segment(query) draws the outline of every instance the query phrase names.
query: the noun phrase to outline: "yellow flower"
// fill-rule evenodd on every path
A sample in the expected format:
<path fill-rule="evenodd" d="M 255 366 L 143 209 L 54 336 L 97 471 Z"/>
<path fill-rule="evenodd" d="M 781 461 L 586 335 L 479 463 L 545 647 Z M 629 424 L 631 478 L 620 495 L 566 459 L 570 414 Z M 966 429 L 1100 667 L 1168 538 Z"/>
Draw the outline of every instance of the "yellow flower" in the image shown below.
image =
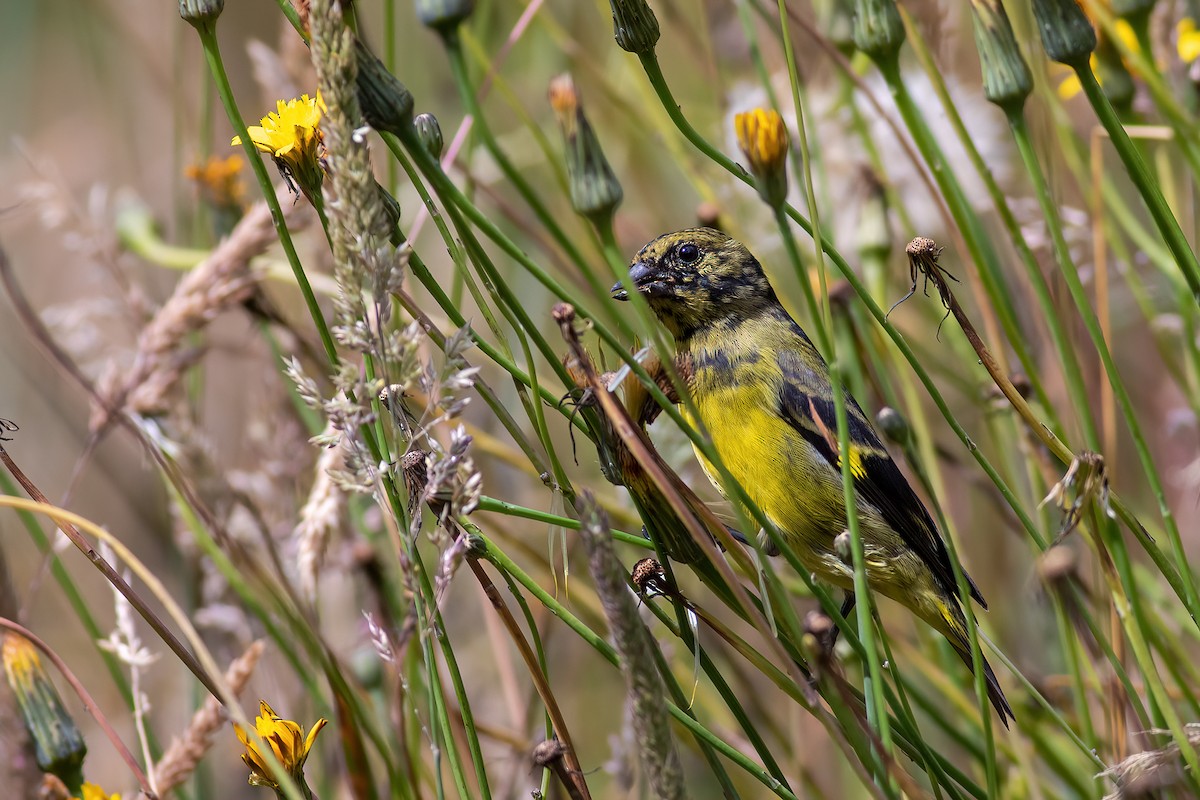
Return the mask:
<path fill-rule="evenodd" d="M 1186 63 L 1190 63 L 1200 58 L 1200 33 L 1194 20 L 1189 17 L 1183 17 L 1176 26 L 1177 38 L 1177 51 L 1181 60 Z"/>
<path fill-rule="evenodd" d="M 184 171 L 186 177 L 196 182 L 204 199 L 214 206 L 222 208 L 240 207 L 245 194 L 245 187 L 239 176 L 244 162 L 241 156 L 233 154 L 223 159 L 212 155 L 202 164 L 193 164 L 186 167 Z"/>
<path fill-rule="evenodd" d="M 298 99 L 277 101 L 277 111 L 261 119 L 261 125 L 248 127 L 249 138 L 257 149 L 270 155 L 287 178 L 294 178 L 307 195 L 318 191 L 321 183 L 320 159 L 322 155 L 323 137 L 319 126 L 325 106 L 319 92 L 314 99 L 305 94 Z M 231 145 L 242 145 L 241 136 L 234 136 Z"/>
<path fill-rule="evenodd" d="M 789 134 L 782 118 L 776 110 L 759 108 L 746 112 L 737 114 L 735 118 L 735 130 L 739 146 L 749 163 L 751 172 L 756 179 L 756 187 L 765 201 L 773 207 L 778 207 L 785 199 L 787 190 L 786 163 L 789 141 Z"/>
<path fill-rule="evenodd" d="M 107 795 L 99 786 L 89 782 L 82 785 L 82 796 L 77 800 L 120 800 L 120 794 Z"/>
<path fill-rule="evenodd" d="M 318 733 L 327 723 L 326 718 L 319 719 L 305 736 L 303 729 L 297 722 L 279 718 L 266 701 L 260 700 L 260 714 L 256 719 L 256 733 L 260 743 L 253 742 L 248 733 L 239 725 L 235 725 L 236 736 L 247 749 L 241 758 L 251 770 L 248 782 L 253 785 L 262 785 L 277 789 L 280 783 L 272 777 L 273 770 L 260 748 L 261 741 L 268 744 L 275 758 L 296 782 L 303 782 L 303 766 Z"/>

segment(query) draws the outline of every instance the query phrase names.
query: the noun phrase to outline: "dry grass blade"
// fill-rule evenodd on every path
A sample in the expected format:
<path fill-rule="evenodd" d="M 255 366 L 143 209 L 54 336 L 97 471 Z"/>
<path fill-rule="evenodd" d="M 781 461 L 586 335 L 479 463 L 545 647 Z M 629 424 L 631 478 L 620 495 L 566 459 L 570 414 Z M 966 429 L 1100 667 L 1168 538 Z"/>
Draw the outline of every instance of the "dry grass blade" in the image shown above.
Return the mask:
<path fill-rule="evenodd" d="M 652 650 L 655 646 L 639 615 L 623 570 L 613 549 L 607 518 L 590 493 L 584 492 L 581 496 L 582 537 L 588 553 L 588 565 L 610 627 L 632 704 L 633 726 L 638 745 L 638 755 L 654 795 L 662 800 L 673 800 L 686 797 L 681 766 L 671 733 L 665 700 L 666 690 L 657 668 Z"/>
<path fill-rule="evenodd" d="M 180 282 L 171 296 L 140 334 L 132 368 L 126 371 L 112 366 L 100 383 L 100 392 L 105 402 L 93 410 L 90 426 L 93 432 L 105 427 L 111 418 L 109 407 L 122 407 L 132 414 L 151 415 L 165 412 L 170 391 L 197 356 L 185 348 L 187 337 L 213 321 L 219 314 L 236 306 L 251 296 L 256 282 L 250 268 L 250 260 L 263 252 L 277 240 L 269 206 L 261 202 L 254 205 L 238 223 L 229 236 L 217 246 L 209 257 L 190 271 Z M 296 218 L 301 205 L 288 201 L 288 190 L 280 190 L 281 206 L 289 219 Z"/>

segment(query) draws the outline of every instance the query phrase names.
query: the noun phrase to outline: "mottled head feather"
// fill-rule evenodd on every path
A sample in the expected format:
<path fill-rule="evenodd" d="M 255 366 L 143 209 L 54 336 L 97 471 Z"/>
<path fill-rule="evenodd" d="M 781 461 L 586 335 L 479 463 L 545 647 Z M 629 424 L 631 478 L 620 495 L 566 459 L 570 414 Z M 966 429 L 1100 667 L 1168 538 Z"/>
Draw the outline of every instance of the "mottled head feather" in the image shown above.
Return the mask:
<path fill-rule="evenodd" d="M 629 272 L 635 285 L 659 318 L 676 336 L 687 335 L 697 329 L 735 317 L 744 317 L 764 308 L 777 304 L 777 299 L 760 265 L 743 244 L 721 232 L 710 228 L 692 228 L 660 236 L 643 247 L 632 262 Z"/>

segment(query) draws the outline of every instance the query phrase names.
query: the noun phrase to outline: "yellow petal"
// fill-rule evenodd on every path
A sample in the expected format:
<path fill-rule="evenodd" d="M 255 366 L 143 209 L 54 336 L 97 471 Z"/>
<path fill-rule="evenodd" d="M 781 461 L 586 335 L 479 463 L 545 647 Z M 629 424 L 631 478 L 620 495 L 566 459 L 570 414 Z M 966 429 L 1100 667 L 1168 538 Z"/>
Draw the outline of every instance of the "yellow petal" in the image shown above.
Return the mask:
<path fill-rule="evenodd" d="M 1186 63 L 1190 63 L 1200 58 L 1200 32 L 1192 31 L 1185 35 L 1181 35 L 1178 41 L 1178 52 L 1181 59 Z"/>
<path fill-rule="evenodd" d="M 1137 36 L 1132 27 L 1126 19 L 1117 19 L 1113 27 L 1116 36 L 1126 48 L 1132 52 L 1138 52 L 1140 48 Z"/>

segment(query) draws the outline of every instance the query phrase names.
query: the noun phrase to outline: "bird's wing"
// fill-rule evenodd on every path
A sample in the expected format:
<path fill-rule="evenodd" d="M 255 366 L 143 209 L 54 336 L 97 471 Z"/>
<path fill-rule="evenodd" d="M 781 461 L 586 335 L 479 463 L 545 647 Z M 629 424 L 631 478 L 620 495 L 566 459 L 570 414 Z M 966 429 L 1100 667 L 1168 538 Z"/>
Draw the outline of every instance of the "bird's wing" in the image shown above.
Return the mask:
<path fill-rule="evenodd" d="M 875 507 L 887 522 L 930 569 L 939 585 L 951 596 L 958 596 L 957 586 L 950 557 L 931 517 L 882 443 L 861 409 L 849 394 L 845 393 L 851 449 L 851 470 L 856 491 L 861 498 Z M 829 380 L 826 374 L 810 368 L 811 356 L 821 357 L 806 338 L 801 338 L 800 347 L 808 348 L 807 359 L 791 349 L 777 350 L 777 359 L 782 375 L 779 397 L 780 414 L 827 462 L 840 471 L 836 417 Z M 973 581 L 967 576 L 971 596 L 986 610 L 987 605 Z"/>

